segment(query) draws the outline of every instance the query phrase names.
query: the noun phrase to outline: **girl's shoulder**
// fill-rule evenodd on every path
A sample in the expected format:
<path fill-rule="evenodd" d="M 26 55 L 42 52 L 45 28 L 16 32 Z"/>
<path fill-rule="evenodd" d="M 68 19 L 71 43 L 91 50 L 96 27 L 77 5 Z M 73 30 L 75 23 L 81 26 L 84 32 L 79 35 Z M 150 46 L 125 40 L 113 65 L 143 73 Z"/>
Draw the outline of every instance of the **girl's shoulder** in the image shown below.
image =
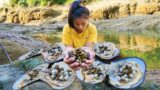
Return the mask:
<path fill-rule="evenodd" d="M 69 25 L 70 24 L 65 24 L 63 28 L 63 31 L 68 31 L 66 32 L 71 31 L 71 29 Z"/>

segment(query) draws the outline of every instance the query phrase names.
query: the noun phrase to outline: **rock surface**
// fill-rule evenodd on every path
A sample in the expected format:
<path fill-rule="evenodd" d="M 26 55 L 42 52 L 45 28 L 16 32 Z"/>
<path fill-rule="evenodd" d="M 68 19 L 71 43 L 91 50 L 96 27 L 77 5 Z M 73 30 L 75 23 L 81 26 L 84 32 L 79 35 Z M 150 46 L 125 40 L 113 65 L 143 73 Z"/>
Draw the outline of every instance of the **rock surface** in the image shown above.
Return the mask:
<path fill-rule="evenodd" d="M 12 41 L 22 45 L 26 48 L 28 48 L 30 50 L 34 48 L 40 48 L 46 46 L 48 45 L 45 43 L 43 43 L 39 41 L 35 40 L 32 38 L 24 36 L 20 34 L 11 33 L 11 32 L 0 31 L 0 39 L 4 39 Z"/>
<path fill-rule="evenodd" d="M 23 54 L 28 52 L 28 49 L 17 43 L 9 40 L 4 39 L 0 39 L 0 41 L 1 43 L 8 53 L 11 59 L 11 60 L 15 61 L 13 60 L 17 60 L 17 59 L 20 55 L 24 55 Z M 10 63 L 3 49 L 2 50 L 0 46 L 0 64 L 3 64 Z"/>
<path fill-rule="evenodd" d="M 106 19 L 111 19 L 118 18 L 135 15 L 144 15 L 159 14 L 160 10 L 160 1 L 158 0 L 101 0 L 98 2 L 96 2 L 87 6 L 91 12 L 91 18 L 95 20 Z M 55 22 L 60 21 L 61 21 L 67 18 L 67 14 L 69 7 L 67 6 L 59 7 L 58 8 L 60 9 L 56 9 L 53 7 L 35 8 L 16 9 L 12 9 L 8 8 L 8 9 L 5 8 L 0 16 L 0 22 L 4 22 L 5 21 L 11 23 L 16 23 L 27 24 L 36 21 L 36 22 L 40 21 L 41 22 L 45 22 L 51 19 L 52 20 Z"/>
<path fill-rule="evenodd" d="M 93 23 L 97 26 L 98 30 L 110 30 L 125 31 L 134 31 L 139 30 L 139 31 L 143 30 L 147 31 L 149 30 L 153 30 L 158 31 L 160 28 L 160 16 L 158 15 L 142 15 L 140 16 L 131 16 L 123 18 L 117 19 L 111 19 L 105 20 L 93 21 Z"/>
<path fill-rule="evenodd" d="M 0 23 L 4 22 L 6 20 L 6 16 L 2 16 L 1 14 L 0 19 Z"/>
<path fill-rule="evenodd" d="M 120 0 L 102 0 L 102 1 L 89 5 L 88 6 L 89 10 L 90 8 L 91 13 L 91 17 L 96 20 L 99 19 L 106 19 L 119 18 L 128 16 L 133 15 L 149 14 L 153 14 L 160 11 L 160 2 L 155 0 L 156 1 L 150 0 L 122 0 L 124 1 Z"/>
<path fill-rule="evenodd" d="M 22 76 L 26 71 L 30 70 L 37 65 L 42 64 L 40 63 L 44 63 L 44 61 L 40 58 L 33 58 L 35 59 L 31 59 L 27 61 L 19 62 L 19 63 L 15 65 L 17 66 L 13 65 L 0 65 L 0 72 L 3 72 L 1 73 L 0 74 L 0 88 L 3 88 L 3 90 L 12 90 L 12 86 L 16 80 Z M 76 79 L 71 86 L 70 86 L 63 90 L 66 90 L 96 90 L 119 90 L 114 88 L 108 84 L 105 84 L 106 81 L 105 81 L 102 83 L 97 84 L 93 85 L 88 84 L 84 83 L 82 83 L 77 79 Z M 49 86 L 49 85 L 44 82 L 40 81 L 36 81 L 38 82 L 35 82 L 23 88 L 23 90 L 44 90 L 45 87 L 45 90 L 55 90 L 53 89 Z M 134 89 L 135 90 L 159 90 L 160 88 L 158 84 L 150 80 L 153 80 L 154 79 L 149 79 L 147 78 L 147 81 L 146 80 L 144 84 L 143 83 L 141 87 Z M 150 75 L 158 77 L 158 74 L 157 73 L 153 73 L 152 71 L 150 72 L 149 70 L 149 74 L 148 72 L 147 77 L 149 77 L 150 77 Z M 27 70 L 24 71 L 24 67 L 20 67 L 23 65 L 26 65 Z M 158 72 L 159 72 L 159 70 L 155 71 Z M 148 81 L 149 80 L 151 81 L 149 82 Z M 19 65 L 21 66 L 18 66 Z M 18 67 L 20 68 L 17 68 Z"/>
<path fill-rule="evenodd" d="M 21 77 L 19 76 L 24 74 L 24 71 L 23 71 L 18 68 L 17 69 L 14 65 L 10 65 L 6 64 L 8 65 L 0 65 L 0 73 L 1 71 L 0 75 L 1 79 L 0 77 L 0 86 L 2 86 L 2 89 L 5 90 L 13 90 L 11 88 L 14 82 L 19 78 Z"/>
<path fill-rule="evenodd" d="M 138 0 L 134 0 L 135 2 L 131 3 L 127 1 L 126 3 L 122 2 L 117 4 L 116 0 L 115 1 L 115 3 L 106 7 L 105 6 L 96 8 L 95 11 L 92 11 L 92 18 L 95 19 L 108 19 L 106 20 L 90 21 L 96 25 L 98 30 L 106 30 L 127 31 L 139 31 L 143 30 L 148 31 L 153 30 L 157 33 L 159 33 L 160 26 L 159 5 L 159 0 L 146 0 L 143 2 L 134 3 Z M 29 26 L 20 25 L 16 24 L 0 24 L 0 39 L 7 40 L 18 43 L 19 44 L 30 50 L 34 48 L 41 47 L 48 45 L 49 44 L 44 44 L 44 42 L 38 41 L 27 35 L 32 34 L 39 32 L 56 31 L 62 31 L 63 27 L 67 22 L 68 21 L 63 21 L 66 19 L 66 15 L 57 18 L 60 19 L 62 20 L 60 22 L 55 20 L 55 18 L 49 19 L 37 26 L 33 26 L 32 26 L 34 23 Z M 11 88 L 14 82 L 22 75 L 28 70 L 32 69 L 33 67 L 42 63 L 44 63 L 43 59 L 41 58 L 42 59 L 30 60 L 22 62 L 15 62 L 16 67 L 12 65 L 0 65 L 0 77 L 4 77 L 0 79 L 0 90 L 3 88 L 3 90 L 12 90 Z M 28 10 L 29 13 L 26 14 L 26 11 L 12 11 L 6 14 L 7 20 L 8 21 L 12 23 L 18 23 L 27 24 L 32 21 L 35 20 L 39 20 L 44 19 L 47 17 L 45 15 L 49 16 L 53 17 L 50 10 L 39 11 L 39 10 L 32 11 L 34 12 Z M 82 86 L 84 90 L 105 90 L 107 87 L 107 90 L 114 90 L 116 89 L 109 88 L 103 83 L 95 85 L 90 85 L 82 83 L 81 85 L 77 79 L 73 84 L 73 85 L 65 89 L 66 90 L 73 90 L 77 89 L 82 90 Z M 37 82 L 32 84 L 24 88 L 24 89 L 33 90 L 37 89 L 38 90 L 43 90 L 44 88 L 47 90 L 54 90 L 51 88 L 46 83 L 39 81 Z M 147 81 L 155 81 L 159 83 L 160 81 L 159 77 L 160 71 L 160 70 L 156 70 L 152 71 L 148 71 L 147 74 Z M 139 88 L 136 90 L 158 90 L 160 89 L 157 83 L 150 83 L 146 82 Z M 136 38 L 137 42 L 143 43 L 137 39 L 141 37 L 131 37 L 130 38 L 130 43 L 132 43 L 132 38 Z M 121 43 L 124 43 L 124 41 L 129 40 L 125 38 L 127 37 L 120 37 L 121 39 Z M 5 18 L 3 17 L 0 21 L 4 22 Z M 154 42 L 155 40 L 146 39 L 149 41 Z M 146 15 L 148 14 L 158 14 L 156 15 Z M 45 13 L 49 11 L 49 15 Z M 120 18 L 118 19 L 111 19 L 113 18 Z M 141 40 L 147 40 L 142 38 L 141 38 Z M 35 21 L 35 25 L 38 23 L 36 22 Z M 152 2 L 156 2 L 157 3 L 152 3 Z M 133 15 L 134 16 L 129 16 L 129 15 Z M 32 15 L 32 17 L 28 16 Z M 41 16 L 40 14 L 41 11 Z M 24 15 L 25 17 L 22 16 Z M 125 17 L 128 16 L 130 17 Z M 121 18 L 124 17 L 126 18 Z"/>
<path fill-rule="evenodd" d="M 61 12 L 56 11 L 52 9 L 46 8 L 36 8 L 30 9 L 26 8 L 28 9 L 24 8 L 26 9 L 16 9 L 18 10 L 13 9 L 12 11 L 12 9 L 5 11 L 5 9 L 2 13 L 6 12 L 5 13 L 7 14 L 2 14 L 4 15 L 0 17 L 0 21 L 3 22 L 5 21 L 9 23 L 19 23 L 24 24 L 28 23 L 33 20 L 41 20 L 49 18 L 53 18 L 61 14 L 59 13 Z"/>

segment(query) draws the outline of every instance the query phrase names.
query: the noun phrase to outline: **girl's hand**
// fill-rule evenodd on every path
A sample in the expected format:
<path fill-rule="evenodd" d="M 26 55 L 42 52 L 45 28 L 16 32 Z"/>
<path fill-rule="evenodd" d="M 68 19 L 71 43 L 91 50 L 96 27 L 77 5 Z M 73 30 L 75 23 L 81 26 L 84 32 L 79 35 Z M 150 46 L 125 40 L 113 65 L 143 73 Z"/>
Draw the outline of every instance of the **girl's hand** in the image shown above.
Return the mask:
<path fill-rule="evenodd" d="M 84 50 L 89 53 L 89 59 L 85 61 L 86 62 L 81 64 L 82 67 L 86 67 L 90 66 L 93 62 L 95 57 L 95 53 L 93 49 L 90 47 L 83 47 Z"/>
<path fill-rule="evenodd" d="M 72 47 L 66 47 L 65 51 L 64 52 L 64 62 L 68 64 L 72 69 L 76 70 L 80 68 L 80 67 L 79 63 L 75 62 L 75 58 L 72 57 L 71 59 L 69 56 L 69 52 L 73 51 L 75 49 Z"/>

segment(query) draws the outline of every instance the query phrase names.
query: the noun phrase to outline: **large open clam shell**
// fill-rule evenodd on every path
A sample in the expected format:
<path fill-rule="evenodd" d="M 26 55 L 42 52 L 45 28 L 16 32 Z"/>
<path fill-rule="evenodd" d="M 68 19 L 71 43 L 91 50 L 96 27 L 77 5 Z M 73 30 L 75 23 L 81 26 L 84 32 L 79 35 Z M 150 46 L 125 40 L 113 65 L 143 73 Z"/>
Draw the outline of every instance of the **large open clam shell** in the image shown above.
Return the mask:
<path fill-rule="evenodd" d="M 117 88 L 123 89 L 127 89 L 134 88 L 142 84 L 144 80 L 145 77 L 146 67 L 145 63 L 140 59 L 138 58 L 128 58 L 112 63 L 111 64 L 111 65 L 109 73 L 109 77 L 110 81 L 109 80 L 110 84 L 111 84 Z M 129 81 L 124 83 L 120 82 L 120 80 L 122 77 L 117 78 L 118 74 L 119 72 L 120 74 L 120 65 L 124 65 L 122 64 L 126 65 L 124 64 L 130 64 L 133 69 L 134 67 L 134 71 L 137 71 L 133 73 L 136 73 L 131 75 L 133 75 L 133 78 Z"/>
<path fill-rule="evenodd" d="M 94 73 L 94 70 L 92 74 L 92 70 L 94 69 L 89 68 L 85 69 L 81 68 L 81 69 L 76 71 L 76 75 L 78 79 L 82 81 L 87 83 L 94 84 L 102 82 L 105 78 L 106 74 L 105 71 L 106 73 L 105 65 L 102 63 L 98 61 L 94 61 L 92 65 L 93 67 L 100 70 L 100 72 L 96 73 Z M 88 74 L 89 73 L 91 74 Z"/>
<path fill-rule="evenodd" d="M 43 71 L 41 70 L 48 67 L 48 64 L 42 64 L 40 65 L 39 65 L 31 70 L 31 71 L 26 72 L 26 74 L 25 74 L 15 82 L 12 88 L 14 89 L 12 90 L 18 90 L 29 84 L 30 84 L 36 81 L 41 79 L 41 78 L 45 77 L 46 74 L 44 72 L 40 72 Z"/>
<path fill-rule="evenodd" d="M 42 54 L 44 58 L 47 63 L 52 63 L 63 59 L 63 52 L 65 48 L 64 44 L 60 43 L 56 43 L 50 50 L 46 50 L 45 52 L 42 52 Z M 56 54 L 56 55 L 55 56 L 55 54 Z"/>
<path fill-rule="evenodd" d="M 62 80 L 52 79 L 51 74 L 52 76 L 52 73 L 49 75 L 41 79 L 43 81 L 44 81 L 49 84 L 52 88 L 57 89 L 63 89 L 71 85 L 72 83 L 75 79 L 75 73 L 74 72 L 66 63 L 62 62 L 58 62 L 58 63 L 53 64 L 51 69 L 50 70 L 51 73 L 54 68 L 53 67 L 57 65 L 66 70 L 70 70 L 71 71 L 71 75 L 67 80 L 63 80 L 62 82 Z"/>
<path fill-rule="evenodd" d="M 20 61 L 25 60 L 31 58 L 35 56 L 36 56 L 40 55 L 43 50 L 43 48 L 39 49 L 36 49 L 29 52 L 19 57 L 18 60 L 22 60 Z"/>
<path fill-rule="evenodd" d="M 95 52 L 98 57 L 105 60 L 109 60 L 114 58 L 119 55 L 120 51 L 116 46 L 116 45 L 110 42 L 99 42 L 101 43 L 96 43 L 94 47 Z M 104 47 L 103 49 L 101 48 Z"/>

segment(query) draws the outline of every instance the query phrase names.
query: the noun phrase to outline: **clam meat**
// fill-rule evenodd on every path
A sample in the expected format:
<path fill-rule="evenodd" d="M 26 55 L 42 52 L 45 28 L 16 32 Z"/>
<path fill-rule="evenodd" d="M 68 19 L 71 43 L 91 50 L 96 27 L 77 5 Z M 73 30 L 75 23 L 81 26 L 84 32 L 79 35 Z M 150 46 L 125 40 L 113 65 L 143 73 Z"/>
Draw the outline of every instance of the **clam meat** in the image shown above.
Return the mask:
<path fill-rule="evenodd" d="M 57 59 L 60 55 L 62 55 L 63 50 L 62 49 L 61 47 L 56 45 L 57 46 L 53 46 L 52 49 L 49 50 L 48 53 L 47 59 L 52 61 L 53 60 Z"/>
<path fill-rule="evenodd" d="M 44 57 L 46 62 L 51 63 L 52 63 L 59 60 L 63 59 L 63 55 L 64 45 L 60 44 L 54 44 L 56 45 L 52 46 L 52 48 L 47 50 L 44 51 L 46 52 L 42 52 L 42 54 Z"/>
<path fill-rule="evenodd" d="M 137 82 L 142 78 L 142 73 L 139 68 L 139 65 L 134 62 L 123 62 L 114 66 L 113 64 L 112 70 L 110 74 L 110 79 L 114 79 L 110 81 L 112 82 L 110 83 L 115 84 L 121 86 L 126 85 L 128 86 L 133 85 Z"/>
<path fill-rule="evenodd" d="M 81 69 L 76 71 L 76 74 L 78 78 L 82 81 L 93 84 L 98 83 L 103 81 L 105 77 L 105 70 L 106 72 L 104 64 L 102 64 L 102 63 L 98 61 L 94 61 L 93 64 L 92 63 L 89 67 L 85 68 L 81 68 Z"/>
<path fill-rule="evenodd" d="M 84 50 L 80 48 L 77 49 L 73 51 L 69 52 L 69 56 L 70 58 L 74 58 L 75 61 L 79 63 L 81 63 L 79 64 L 86 62 L 84 61 L 89 59 L 89 53 Z"/>
<path fill-rule="evenodd" d="M 95 44 L 94 48 L 96 55 L 103 59 L 111 59 L 117 55 L 119 54 L 119 52 L 118 48 L 116 48 L 115 44 L 108 42 L 103 42 Z"/>

